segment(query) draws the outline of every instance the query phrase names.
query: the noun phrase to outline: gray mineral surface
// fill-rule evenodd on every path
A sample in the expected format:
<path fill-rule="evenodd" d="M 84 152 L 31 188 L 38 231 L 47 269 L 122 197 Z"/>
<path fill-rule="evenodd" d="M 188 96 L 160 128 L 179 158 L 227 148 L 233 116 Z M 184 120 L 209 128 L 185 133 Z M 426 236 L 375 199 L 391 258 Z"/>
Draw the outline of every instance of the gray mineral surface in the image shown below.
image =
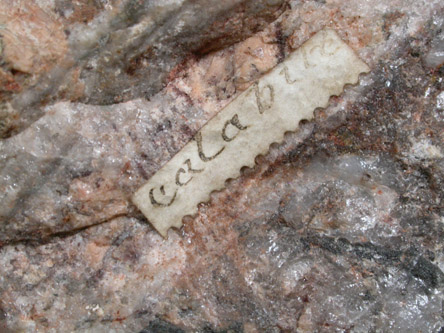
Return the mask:
<path fill-rule="evenodd" d="M 0 332 L 431 332 L 444 333 L 444 3 L 439 0 L 325 0 L 76 0 L 0 0 Z M 191 140 L 201 127 L 250 85 L 282 61 L 318 31 L 326 27 L 334 30 L 372 70 L 354 86 L 347 86 L 341 96 L 332 96 L 328 108 L 316 110 L 314 120 L 303 122 L 280 143 L 271 145 L 269 153 L 256 157 L 256 167 L 243 169 L 239 178 L 226 181 L 226 189 L 213 193 L 209 202 L 200 204 L 197 215 L 184 217 L 181 230 L 170 230 L 168 239 L 163 239 L 131 202 L 132 194 Z"/>

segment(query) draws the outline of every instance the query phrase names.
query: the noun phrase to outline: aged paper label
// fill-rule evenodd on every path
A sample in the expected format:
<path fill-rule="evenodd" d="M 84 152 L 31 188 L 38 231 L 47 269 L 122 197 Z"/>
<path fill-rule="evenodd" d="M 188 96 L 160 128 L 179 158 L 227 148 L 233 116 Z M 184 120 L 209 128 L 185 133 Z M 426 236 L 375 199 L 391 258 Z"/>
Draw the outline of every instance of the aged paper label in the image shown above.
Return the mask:
<path fill-rule="evenodd" d="M 286 59 L 235 99 L 206 124 L 184 148 L 180 151 L 135 193 L 133 201 L 162 236 L 166 237 L 169 227 L 181 228 L 183 216 L 197 213 L 197 204 L 208 201 L 211 191 L 222 189 L 227 178 L 238 178 L 240 170 L 243 166 L 254 166 L 256 155 L 268 153 L 270 144 L 283 141 L 284 132 L 296 130 L 301 119 L 312 119 L 315 108 L 327 106 L 330 96 L 340 94 L 345 84 L 354 84 L 358 82 L 359 73 L 369 72 L 368 66 L 358 58 L 351 48 L 341 40 L 333 30 L 325 29 L 319 32 Z"/>

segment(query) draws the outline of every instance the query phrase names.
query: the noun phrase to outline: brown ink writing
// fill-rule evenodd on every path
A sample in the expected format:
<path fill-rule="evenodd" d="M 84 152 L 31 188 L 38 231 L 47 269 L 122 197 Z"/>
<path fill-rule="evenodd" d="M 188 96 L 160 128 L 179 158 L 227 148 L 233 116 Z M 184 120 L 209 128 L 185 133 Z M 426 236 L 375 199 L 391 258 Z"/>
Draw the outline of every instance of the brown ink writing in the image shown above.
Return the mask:
<path fill-rule="evenodd" d="M 176 184 L 180 186 L 183 186 L 187 184 L 191 181 L 193 177 L 191 176 L 184 182 L 181 181 L 181 174 L 192 173 L 190 174 L 198 173 L 202 172 L 204 169 L 194 169 L 192 168 L 190 159 L 188 159 L 182 164 L 185 164 L 187 166 L 187 170 L 186 170 L 183 168 L 178 169 L 178 170 L 176 173 Z"/>
<path fill-rule="evenodd" d="M 151 188 L 149 195 L 150 201 L 153 206 L 160 207 L 167 207 L 171 205 L 174 201 L 176 197 L 177 193 L 177 188 L 171 200 L 167 203 L 162 203 L 157 201 L 154 196 L 154 188 Z M 166 195 L 165 190 L 163 184 L 160 188 L 160 190 L 161 194 L 165 196 Z"/>
<path fill-rule="evenodd" d="M 225 148 L 226 147 L 222 147 L 217 153 L 212 156 L 208 157 L 205 155 L 203 151 L 202 136 L 201 132 L 198 132 L 194 138 L 195 142 L 196 141 L 198 149 L 198 154 L 201 160 L 205 162 L 211 161 L 212 160 L 218 156 Z"/>
<path fill-rule="evenodd" d="M 227 142 L 231 141 L 237 136 L 239 132 L 234 135 L 235 136 L 229 137 L 226 132 L 229 125 L 231 125 L 238 129 L 239 130 L 244 130 L 248 128 L 248 126 L 243 126 L 240 122 L 237 114 L 235 114 L 232 118 L 231 120 L 226 121 L 222 130 L 222 136 L 223 140 Z"/>

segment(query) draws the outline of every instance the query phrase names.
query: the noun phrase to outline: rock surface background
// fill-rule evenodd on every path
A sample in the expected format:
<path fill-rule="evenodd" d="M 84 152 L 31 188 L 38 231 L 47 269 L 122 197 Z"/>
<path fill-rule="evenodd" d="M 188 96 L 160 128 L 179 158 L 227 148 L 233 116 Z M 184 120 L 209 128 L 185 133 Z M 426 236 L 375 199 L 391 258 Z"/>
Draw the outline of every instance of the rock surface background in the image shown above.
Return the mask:
<path fill-rule="evenodd" d="M 443 28 L 444 7 L 440 1 L 253 1 L 17 1 L 0 0 L 2 137 L 0 144 L 0 328 L 6 331 L 45 332 L 180 332 L 184 331 L 217 332 L 405 331 L 442 332 L 444 325 L 443 297 L 444 275 L 444 149 Z M 201 205 L 197 216 L 184 218 L 184 227 L 163 241 L 131 203 L 130 195 L 190 140 L 201 126 L 254 81 L 323 27 L 332 27 L 373 70 L 356 87 L 348 87 L 342 96 L 332 98 L 329 108 L 317 111 L 314 121 L 303 123 L 296 132 L 288 134 L 284 143 L 273 145 L 266 156 L 258 156 L 256 168 L 244 170 L 239 179 L 229 181 L 225 190 L 213 194 L 211 202 Z"/>

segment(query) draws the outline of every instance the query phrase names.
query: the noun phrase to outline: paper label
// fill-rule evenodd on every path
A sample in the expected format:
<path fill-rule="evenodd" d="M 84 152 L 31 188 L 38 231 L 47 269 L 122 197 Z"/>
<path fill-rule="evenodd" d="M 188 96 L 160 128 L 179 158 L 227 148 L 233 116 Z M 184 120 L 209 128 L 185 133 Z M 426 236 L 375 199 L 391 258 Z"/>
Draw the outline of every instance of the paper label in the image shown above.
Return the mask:
<path fill-rule="evenodd" d="M 195 136 L 192 140 L 142 186 L 134 195 L 133 201 L 162 236 L 166 237 L 169 227 L 181 228 L 183 216 L 195 214 L 199 203 L 208 201 L 211 191 L 223 189 L 226 179 L 238 177 L 240 170 L 243 166 L 253 167 L 256 155 L 268 153 L 270 144 L 283 141 L 284 132 L 296 130 L 301 119 L 312 119 L 315 108 L 327 106 L 330 96 L 340 94 L 345 84 L 354 84 L 358 82 L 359 74 L 370 71 L 368 66 L 358 58 L 351 48 L 341 40 L 333 30 L 325 29 L 319 32 L 293 53 L 283 62 L 247 89 L 209 121 Z"/>

